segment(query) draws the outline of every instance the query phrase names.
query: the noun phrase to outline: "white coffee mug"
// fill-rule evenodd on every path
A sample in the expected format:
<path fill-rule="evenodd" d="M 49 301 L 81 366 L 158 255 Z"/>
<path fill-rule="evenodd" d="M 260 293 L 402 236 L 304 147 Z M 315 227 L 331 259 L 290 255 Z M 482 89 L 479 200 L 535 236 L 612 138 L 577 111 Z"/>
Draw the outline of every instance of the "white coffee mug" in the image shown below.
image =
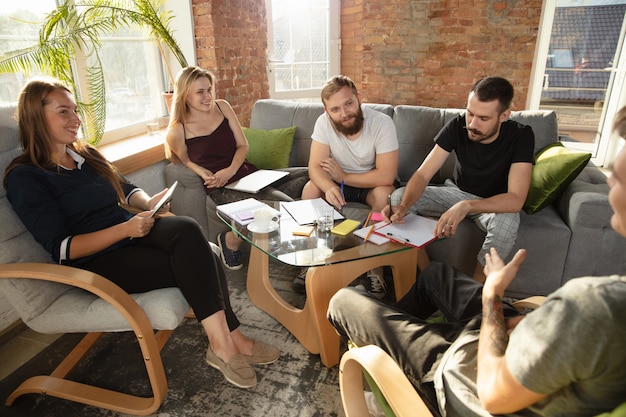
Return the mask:
<path fill-rule="evenodd" d="M 271 222 L 274 222 L 278 220 L 277 216 L 271 211 L 267 209 L 259 209 L 254 211 L 253 215 L 254 219 L 254 223 L 257 228 L 262 230 L 270 228 Z"/>

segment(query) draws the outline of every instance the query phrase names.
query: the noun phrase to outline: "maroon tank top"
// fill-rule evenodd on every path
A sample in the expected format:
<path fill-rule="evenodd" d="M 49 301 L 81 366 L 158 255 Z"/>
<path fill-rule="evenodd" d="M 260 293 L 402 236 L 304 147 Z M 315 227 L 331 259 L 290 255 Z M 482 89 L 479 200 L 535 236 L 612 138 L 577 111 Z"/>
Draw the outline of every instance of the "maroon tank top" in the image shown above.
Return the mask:
<path fill-rule="evenodd" d="M 220 124 L 213 132 L 207 135 L 186 139 L 186 143 L 188 156 L 191 161 L 209 170 L 214 173 L 229 166 L 236 151 L 236 142 L 234 134 L 229 125 L 228 121 L 225 117 Z M 237 172 L 228 182 L 229 184 L 258 169 L 246 159 Z M 207 189 L 208 194 L 215 188 Z"/>

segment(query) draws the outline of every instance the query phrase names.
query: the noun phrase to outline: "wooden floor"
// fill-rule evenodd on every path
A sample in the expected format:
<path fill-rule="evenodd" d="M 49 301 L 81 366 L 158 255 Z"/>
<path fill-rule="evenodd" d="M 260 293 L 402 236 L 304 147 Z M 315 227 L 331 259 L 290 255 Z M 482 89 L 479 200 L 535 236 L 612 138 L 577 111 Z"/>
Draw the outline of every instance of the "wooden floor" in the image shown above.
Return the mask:
<path fill-rule="evenodd" d="M 37 333 L 20 323 L 10 330 L 4 333 L 0 338 L 0 380 L 5 378 L 60 337 L 61 334 L 50 335 Z"/>

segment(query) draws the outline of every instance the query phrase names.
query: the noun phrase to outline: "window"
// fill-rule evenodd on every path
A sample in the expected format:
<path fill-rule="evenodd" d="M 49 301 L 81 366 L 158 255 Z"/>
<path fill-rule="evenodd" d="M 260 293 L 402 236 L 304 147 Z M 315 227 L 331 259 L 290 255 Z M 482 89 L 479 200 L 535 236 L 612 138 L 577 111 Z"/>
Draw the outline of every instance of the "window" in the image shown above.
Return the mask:
<path fill-rule="evenodd" d="M 340 48 L 339 31 L 339 0 L 266 0 L 268 19 L 269 71 L 270 97 L 280 99 L 307 98 L 318 99 L 321 87 L 328 78 L 339 73 Z"/>
<path fill-rule="evenodd" d="M 136 134 L 144 133 L 146 129 L 145 120 L 165 115 L 167 113 L 161 93 L 165 91 L 164 74 L 158 49 L 154 43 L 146 39 L 140 28 L 121 30 L 102 39 L 100 54 L 104 71 L 107 102 L 107 118 L 103 143 Z M 38 22 L 55 7 L 55 0 L 22 0 L 5 4 L 0 12 L 0 54 L 37 43 L 39 27 Z M 27 80 L 25 74 L 0 74 L 0 103 L 16 102 L 19 91 Z M 74 74 L 75 79 L 80 80 L 86 77 L 85 68 L 89 65 L 84 56 L 77 56 Z M 79 88 L 84 88 L 79 81 Z"/>
<path fill-rule="evenodd" d="M 591 152 L 596 164 L 606 166 L 614 159 L 618 139 L 611 132 L 612 117 L 619 108 L 626 103 L 626 97 L 624 93 L 626 58 L 624 39 L 626 27 L 626 0 L 548 0 L 544 5 L 537 50 L 528 108 L 554 110 L 557 114 L 560 138 L 569 147 Z"/>

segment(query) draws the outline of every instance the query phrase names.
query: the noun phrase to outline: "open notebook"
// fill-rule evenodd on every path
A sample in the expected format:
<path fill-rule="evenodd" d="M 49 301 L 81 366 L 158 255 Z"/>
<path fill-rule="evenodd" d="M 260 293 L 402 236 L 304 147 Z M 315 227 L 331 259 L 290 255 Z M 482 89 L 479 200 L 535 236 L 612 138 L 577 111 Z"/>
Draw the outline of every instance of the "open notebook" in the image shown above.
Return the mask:
<path fill-rule="evenodd" d="M 259 169 L 236 181 L 225 186 L 226 188 L 249 193 L 257 193 L 262 189 L 288 175 L 289 173 L 285 171 L 271 170 Z"/>
<path fill-rule="evenodd" d="M 281 213 L 267 204 L 253 198 L 250 198 L 242 200 L 215 206 L 217 210 L 227 216 L 241 226 L 245 226 L 251 223 L 254 219 L 254 211 L 261 209 L 266 209 L 272 212 L 273 215 L 279 217 Z"/>

